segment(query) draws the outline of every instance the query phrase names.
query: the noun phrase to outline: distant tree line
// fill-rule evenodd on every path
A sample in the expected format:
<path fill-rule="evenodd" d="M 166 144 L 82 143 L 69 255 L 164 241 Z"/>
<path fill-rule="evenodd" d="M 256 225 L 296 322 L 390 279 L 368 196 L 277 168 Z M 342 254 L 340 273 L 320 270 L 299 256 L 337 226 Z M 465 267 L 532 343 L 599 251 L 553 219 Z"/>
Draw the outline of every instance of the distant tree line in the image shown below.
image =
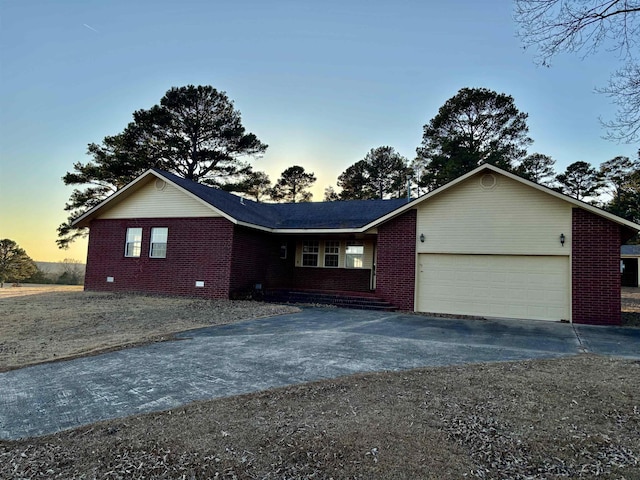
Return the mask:
<path fill-rule="evenodd" d="M 14 284 L 22 284 L 22 283 L 79 285 L 84 283 L 84 265 L 79 261 L 72 259 L 66 259 L 57 265 L 56 271 L 48 271 L 39 267 L 15 241 L 8 239 L 2 239 L 0 242 L 0 288 L 3 288 L 5 283 Z"/>

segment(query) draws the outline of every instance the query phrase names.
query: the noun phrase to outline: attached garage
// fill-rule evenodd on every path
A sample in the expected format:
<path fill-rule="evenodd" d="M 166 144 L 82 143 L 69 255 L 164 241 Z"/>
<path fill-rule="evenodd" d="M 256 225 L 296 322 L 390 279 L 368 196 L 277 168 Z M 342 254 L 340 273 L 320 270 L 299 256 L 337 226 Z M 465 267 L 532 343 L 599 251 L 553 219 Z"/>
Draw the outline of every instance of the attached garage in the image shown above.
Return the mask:
<path fill-rule="evenodd" d="M 423 312 L 495 317 L 537 319 L 557 321 L 570 319 L 570 261 L 568 256 L 487 255 L 419 254 L 418 262 L 417 310 Z"/>
<path fill-rule="evenodd" d="M 523 184 L 517 179 L 497 174 L 488 170 L 453 185 L 417 206 L 417 228 L 415 298 L 415 311 L 430 313 L 522 319 L 536 319 L 554 321 L 571 321 L 572 277 L 571 271 L 572 239 L 572 206 L 564 200 Z"/>

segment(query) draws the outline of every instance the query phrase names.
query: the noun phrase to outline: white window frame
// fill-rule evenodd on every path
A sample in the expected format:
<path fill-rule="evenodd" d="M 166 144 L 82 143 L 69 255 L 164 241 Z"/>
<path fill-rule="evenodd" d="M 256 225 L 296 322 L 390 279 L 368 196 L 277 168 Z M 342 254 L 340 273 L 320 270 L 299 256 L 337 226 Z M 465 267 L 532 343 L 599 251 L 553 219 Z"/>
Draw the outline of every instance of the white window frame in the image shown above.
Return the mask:
<path fill-rule="evenodd" d="M 128 258 L 139 258 L 141 255 L 141 250 L 143 233 L 143 229 L 140 227 L 129 227 L 126 232 L 126 236 L 124 252 L 124 256 Z"/>
<path fill-rule="evenodd" d="M 348 242 L 345 251 L 345 268 L 349 268 L 358 269 L 364 268 L 365 252 L 365 247 L 363 242 L 355 242 L 351 241 L 353 242 Z M 350 248 L 354 247 L 358 247 L 361 251 L 360 253 L 350 252 Z"/>
<path fill-rule="evenodd" d="M 167 254 L 168 227 L 151 227 L 150 241 L 149 258 L 166 258 Z"/>
<path fill-rule="evenodd" d="M 336 240 L 325 240 L 324 243 L 324 253 L 323 266 L 326 268 L 339 268 L 339 263 L 341 242 Z M 335 259 L 335 265 L 327 265 L 327 259 L 330 258 Z"/>
<path fill-rule="evenodd" d="M 303 241 L 302 246 L 302 254 L 301 261 L 303 267 L 319 267 L 319 260 L 320 242 L 316 240 L 309 240 L 307 241 Z M 315 258 L 315 264 L 307 264 L 305 260 Z"/>

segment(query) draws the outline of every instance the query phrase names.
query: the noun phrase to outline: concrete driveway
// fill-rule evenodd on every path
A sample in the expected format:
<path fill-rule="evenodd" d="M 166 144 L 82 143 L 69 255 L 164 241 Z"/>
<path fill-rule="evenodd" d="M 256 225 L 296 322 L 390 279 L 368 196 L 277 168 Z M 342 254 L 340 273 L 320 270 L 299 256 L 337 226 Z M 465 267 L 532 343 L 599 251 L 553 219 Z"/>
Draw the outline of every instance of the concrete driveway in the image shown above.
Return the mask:
<path fill-rule="evenodd" d="M 322 308 L 308 308 L 299 313 L 186 332 L 179 335 L 180 340 L 155 344 L 84 358 L 35 366 L 0 374 L 0 439 L 13 439 L 46 434 L 102 420 L 167 409 L 198 400 L 234 395 L 281 386 L 361 372 L 409 369 L 415 367 L 559 357 L 588 351 L 600 354 L 640 358 L 640 329 L 582 326 L 538 321 L 437 319 L 416 315 Z"/>

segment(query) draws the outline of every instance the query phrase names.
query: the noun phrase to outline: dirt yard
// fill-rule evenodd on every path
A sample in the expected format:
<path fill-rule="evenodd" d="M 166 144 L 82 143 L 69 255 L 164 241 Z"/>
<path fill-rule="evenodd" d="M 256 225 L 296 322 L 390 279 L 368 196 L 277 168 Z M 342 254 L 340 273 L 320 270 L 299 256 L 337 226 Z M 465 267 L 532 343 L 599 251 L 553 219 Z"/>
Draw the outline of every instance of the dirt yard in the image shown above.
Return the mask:
<path fill-rule="evenodd" d="M 209 300 L 87 292 L 83 292 L 81 287 L 58 287 L 54 286 L 34 287 L 0 288 L 0 372 L 31 364 L 102 352 L 148 342 L 167 340 L 176 332 L 213 325 L 217 325 L 255 318 L 298 311 L 297 307 L 245 301 Z"/>
<path fill-rule="evenodd" d="M 581 355 L 562 359 L 475 365 L 358 375 L 193 404 L 173 410 L 104 422 L 48 436 L 12 442 L 0 440 L 0 478 L 119 479 L 310 479 L 462 479 L 640 479 L 640 362 Z M 202 321 L 233 321 L 259 304 L 239 301 L 238 307 L 212 302 L 71 292 L 0 299 L 0 329 L 3 342 L 6 325 L 22 333 L 13 339 L 44 332 L 41 358 L 57 354 L 53 334 L 80 338 L 88 334 L 118 339 L 107 325 L 114 321 L 131 332 L 130 341 L 140 341 L 164 334 L 155 328 L 164 323 L 174 325 L 169 332 L 197 317 Z M 640 298 L 637 291 L 625 292 L 625 308 L 637 309 Z M 62 327 L 45 327 L 43 323 L 52 318 L 77 320 Z M 156 320 L 140 323 L 135 317 L 151 317 Z M 13 353 L 1 359 L 18 361 Z M 23 323 L 23 331 L 13 323 Z"/>
<path fill-rule="evenodd" d="M 626 326 L 640 326 L 640 288 L 622 287 L 622 314 L 623 324 Z"/>

